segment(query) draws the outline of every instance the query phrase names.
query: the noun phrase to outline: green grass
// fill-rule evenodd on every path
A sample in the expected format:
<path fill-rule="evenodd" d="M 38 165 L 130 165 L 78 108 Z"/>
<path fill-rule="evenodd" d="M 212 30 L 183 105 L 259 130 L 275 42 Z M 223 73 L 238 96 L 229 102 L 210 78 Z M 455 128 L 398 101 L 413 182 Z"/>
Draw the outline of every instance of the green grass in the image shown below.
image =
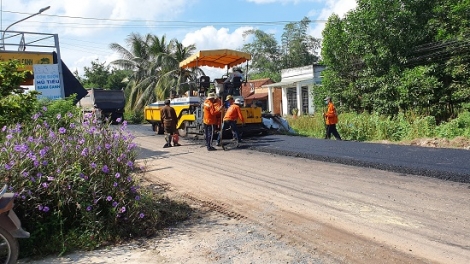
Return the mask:
<path fill-rule="evenodd" d="M 342 138 L 346 140 L 365 141 L 376 141 L 385 140 L 398 142 L 401 141 L 407 141 L 419 138 L 435 138 L 452 139 L 458 137 L 464 137 L 470 139 L 470 113 L 467 111 L 462 113 L 455 119 L 436 125 L 434 117 L 430 116 L 423 117 L 411 115 L 406 116 L 401 114 L 393 118 L 377 115 L 379 114 L 366 114 L 344 113 L 339 116 L 339 121 L 337 128 Z M 318 114 L 313 116 L 305 115 L 295 118 L 287 117 L 289 124 L 299 135 L 317 138 L 324 138 L 325 131 L 325 127 L 322 115 Z"/>

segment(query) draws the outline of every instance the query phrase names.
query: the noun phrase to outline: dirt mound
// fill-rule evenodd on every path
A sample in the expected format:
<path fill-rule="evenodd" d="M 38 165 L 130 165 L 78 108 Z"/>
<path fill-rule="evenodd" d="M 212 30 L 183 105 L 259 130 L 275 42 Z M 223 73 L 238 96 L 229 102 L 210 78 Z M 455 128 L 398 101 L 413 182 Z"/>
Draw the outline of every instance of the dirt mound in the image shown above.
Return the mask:
<path fill-rule="evenodd" d="M 450 139 L 432 138 L 424 138 L 412 140 L 409 144 L 412 145 L 420 146 L 425 147 L 448 148 L 459 148 L 466 149 L 470 150 L 470 139 L 463 137 L 456 137 L 456 138 L 449 140 Z"/>
<path fill-rule="evenodd" d="M 373 141 L 376 143 L 387 144 L 391 144 L 408 145 L 424 147 L 441 148 L 454 148 L 470 150 L 470 139 L 465 137 L 460 136 L 450 140 L 443 138 L 422 138 L 416 139 L 409 141 L 404 141 L 396 142 L 385 140 L 377 141 Z"/>

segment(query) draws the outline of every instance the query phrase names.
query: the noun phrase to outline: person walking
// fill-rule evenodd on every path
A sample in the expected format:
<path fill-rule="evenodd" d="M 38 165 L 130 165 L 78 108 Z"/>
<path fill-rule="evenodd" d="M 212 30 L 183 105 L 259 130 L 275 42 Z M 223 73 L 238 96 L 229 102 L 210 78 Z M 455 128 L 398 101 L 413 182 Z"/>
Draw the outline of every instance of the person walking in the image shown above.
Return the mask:
<path fill-rule="evenodd" d="M 244 126 L 244 119 L 240 109 L 240 106 L 242 103 L 239 97 L 235 100 L 234 100 L 232 95 L 228 95 L 226 99 L 226 101 L 228 101 L 230 105 L 225 114 L 223 120 L 221 131 L 219 134 L 217 141 L 217 146 L 221 146 L 221 141 L 223 134 L 224 129 L 228 127 L 230 127 L 232 131 L 233 137 L 233 139 L 237 141 L 239 143 L 241 143 L 241 138 L 238 130 L 237 123 L 238 118 L 242 123 Z"/>
<path fill-rule="evenodd" d="M 327 105 L 327 110 L 324 114 L 323 112 L 324 117 L 326 130 L 325 135 L 325 139 L 330 139 L 332 133 L 336 140 L 342 140 L 336 128 L 336 124 L 338 123 L 338 117 L 335 106 L 334 105 L 332 101 L 331 97 L 327 96 L 324 100 L 326 105 Z"/>
<path fill-rule="evenodd" d="M 173 146 L 181 146 L 178 142 L 178 137 L 174 134 L 177 133 L 176 127 L 177 119 L 176 111 L 170 105 L 170 100 L 166 99 L 164 103 L 165 104 L 160 111 L 160 114 L 164 129 L 166 143 L 163 147 L 163 148 L 167 148 L 172 146 L 171 144 L 173 140 Z"/>
<path fill-rule="evenodd" d="M 209 93 L 206 99 L 203 104 L 203 119 L 205 135 L 206 145 L 208 151 L 213 151 L 217 149 L 212 146 L 213 137 L 214 133 L 214 129 L 217 124 L 217 115 L 220 111 L 222 107 L 220 104 L 213 104 L 217 98 L 216 93 Z"/>

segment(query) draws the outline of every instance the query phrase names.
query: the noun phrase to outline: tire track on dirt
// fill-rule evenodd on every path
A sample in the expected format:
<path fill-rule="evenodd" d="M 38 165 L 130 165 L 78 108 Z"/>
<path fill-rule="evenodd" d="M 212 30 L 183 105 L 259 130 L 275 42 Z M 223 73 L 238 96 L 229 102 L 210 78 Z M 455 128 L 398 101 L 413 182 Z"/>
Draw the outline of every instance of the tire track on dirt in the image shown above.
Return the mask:
<path fill-rule="evenodd" d="M 428 212 L 417 212 L 431 205 L 438 212 L 446 212 L 441 200 L 433 200 L 433 196 L 438 199 L 444 198 L 439 182 L 417 177 L 410 178 L 391 173 L 347 166 L 330 164 L 258 153 L 248 150 L 239 150 L 207 152 L 196 142 L 185 141 L 185 146 L 159 152 L 160 158 L 151 158 L 152 177 L 167 183 L 180 192 L 193 198 L 198 202 L 230 215 L 258 223 L 289 241 L 310 251 L 319 252 L 340 262 L 355 263 L 434 263 L 430 259 L 445 263 L 452 257 L 455 263 L 466 263 L 468 248 L 457 246 L 465 243 L 462 238 L 452 239 L 452 234 L 440 234 L 436 232 L 427 235 L 413 225 L 422 222 L 420 227 L 438 231 L 442 222 L 439 215 Z M 442 202 L 452 202 L 462 197 L 456 186 L 447 185 L 442 186 L 453 192 L 458 191 L 454 197 L 450 196 Z M 429 189 L 430 193 L 417 191 L 420 185 Z M 141 145 L 151 145 L 152 140 L 145 139 Z M 409 223 L 403 226 L 402 222 L 406 217 L 410 217 Z M 456 206 L 466 212 L 464 202 Z M 465 221 L 469 220 L 467 214 L 460 226 L 465 227 Z M 433 242 L 439 235 L 443 236 L 442 241 Z M 423 204 L 413 209 L 405 206 Z M 334 175 L 329 172 L 333 166 L 335 170 Z M 458 230 L 453 235 L 461 235 Z M 363 174 L 372 175 L 365 178 Z M 259 165 L 261 161 L 267 165 Z"/>

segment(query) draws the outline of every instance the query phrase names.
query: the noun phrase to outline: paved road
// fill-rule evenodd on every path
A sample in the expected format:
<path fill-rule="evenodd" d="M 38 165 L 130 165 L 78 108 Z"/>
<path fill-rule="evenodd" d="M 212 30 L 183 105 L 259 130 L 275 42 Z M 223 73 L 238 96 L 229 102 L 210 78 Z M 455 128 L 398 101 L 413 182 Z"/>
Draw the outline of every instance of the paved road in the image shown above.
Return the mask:
<path fill-rule="evenodd" d="M 462 149 L 431 148 L 425 147 L 384 144 L 347 141 L 326 140 L 295 136 L 277 135 L 270 135 L 263 137 L 256 137 L 248 138 L 244 144 L 244 148 L 251 148 L 260 151 L 310 159 L 363 167 L 367 167 L 401 173 L 421 175 L 458 182 L 470 183 L 470 151 Z"/>

